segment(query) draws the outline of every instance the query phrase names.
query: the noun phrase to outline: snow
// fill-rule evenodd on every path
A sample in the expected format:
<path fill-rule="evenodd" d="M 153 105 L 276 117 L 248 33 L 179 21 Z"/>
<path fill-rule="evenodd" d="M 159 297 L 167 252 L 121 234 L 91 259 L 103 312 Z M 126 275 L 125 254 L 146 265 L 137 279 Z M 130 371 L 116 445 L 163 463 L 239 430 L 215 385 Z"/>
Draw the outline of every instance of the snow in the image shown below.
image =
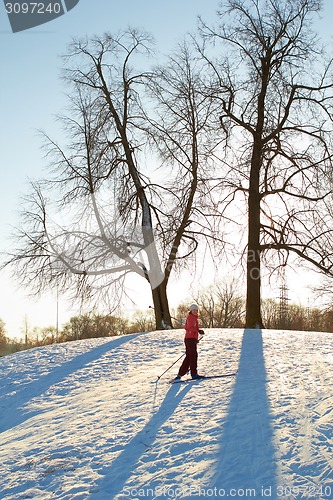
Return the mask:
<path fill-rule="evenodd" d="M 173 499 L 236 498 L 333 499 L 333 449 L 332 334 L 325 333 L 255 330 L 208 330 L 199 345 L 199 373 L 213 374 L 237 372 L 236 376 L 169 385 L 170 377 L 176 375 L 180 361 L 158 381 L 158 376 L 179 357 L 183 349 L 183 331 L 175 330 L 80 341 L 33 349 L 0 359 L 0 426 L 1 436 L 0 459 L 0 496 L 1 500 L 36 499 Z"/>

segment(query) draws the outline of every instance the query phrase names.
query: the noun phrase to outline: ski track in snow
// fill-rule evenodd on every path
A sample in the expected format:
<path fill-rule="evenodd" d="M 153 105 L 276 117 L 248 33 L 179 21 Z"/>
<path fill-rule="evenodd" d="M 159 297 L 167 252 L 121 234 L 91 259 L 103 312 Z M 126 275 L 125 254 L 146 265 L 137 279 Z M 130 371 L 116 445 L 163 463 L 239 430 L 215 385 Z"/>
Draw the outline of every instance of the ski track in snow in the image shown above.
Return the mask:
<path fill-rule="evenodd" d="M 158 377 L 183 351 L 183 330 L 176 330 L 80 341 L 39 348 L 0 358 L 0 496 L 1 500 L 38 499 L 85 499 L 102 500 L 196 498 L 231 498 L 333 499 L 333 447 L 332 334 L 306 332 L 209 329 L 199 346 L 199 373 L 211 374 L 237 372 L 237 376 L 171 385 L 167 382 L 177 373 L 181 360 L 157 382 Z"/>

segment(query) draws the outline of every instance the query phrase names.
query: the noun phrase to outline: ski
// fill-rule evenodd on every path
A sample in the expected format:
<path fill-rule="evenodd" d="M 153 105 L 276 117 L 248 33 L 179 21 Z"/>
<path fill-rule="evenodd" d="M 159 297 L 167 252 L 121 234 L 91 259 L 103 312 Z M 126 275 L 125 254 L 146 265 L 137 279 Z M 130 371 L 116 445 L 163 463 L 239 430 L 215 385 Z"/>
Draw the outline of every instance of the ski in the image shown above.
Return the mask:
<path fill-rule="evenodd" d="M 199 382 L 205 380 L 219 378 L 223 378 L 236 376 L 237 372 L 232 372 L 234 373 L 230 373 L 214 375 L 202 376 L 201 378 L 197 379 L 188 378 L 186 379 L 171 379 L 169 383 L 172 384 L 182 383 L 195 382 Z"/>

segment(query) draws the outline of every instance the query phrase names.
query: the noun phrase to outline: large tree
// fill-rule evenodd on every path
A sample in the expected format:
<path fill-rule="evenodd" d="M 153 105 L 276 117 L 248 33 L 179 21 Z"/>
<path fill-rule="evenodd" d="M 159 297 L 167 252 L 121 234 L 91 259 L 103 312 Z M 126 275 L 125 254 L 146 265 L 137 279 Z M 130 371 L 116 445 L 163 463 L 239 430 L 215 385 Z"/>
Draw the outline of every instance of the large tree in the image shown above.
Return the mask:
<path fill-rule="evenodd" d="M 69 118 L 62 118 L 69 144 L 58 144 L 46 135 L 46 148 L 52 167 L 44 181 L 33 183 L 33 190 L 25 201 L 22 226 L 18 235 L 19 246 L 9 260 L 24 283 L 32 283 L 39 292 L 52 285 L 60 289 L 73 288 L 75 298 L 80 294 L 90 300 L 103 297 L 114 304 L 116 297 L 120 301 L 127 289 L 125 281 L 129 273 L 136 274 L 149 284 L 154 306 L 157 328 L 168 328 L 171 324 L 167 293 L 167 285 L 172 270 L 196 251 L 200 237 L 216 241 L 214 209 L 206 211 L 202 201 L 210 199 L 207 184 L 209 153 L 213 150 L 207 132 L 211 115 L 212 99 L 204 96 L 201 72 L 192 65 L 189 51 L 184 48 L 162 68 L 137 70 L 147 63 L 144 56 L 151 53 L 151 40 L 145 33 L 131 30 L 115 37 L 108 34 L 95 40 L 77 41 L 72 44 L 66 65 L 65 82 L 71 90 L 71 113 Z"/>
<path fill-rule="evenodd" d="M 238 193 L 244 193 L 247 206 L 247 272 L 246 327 L 262 326 L 261 308 L 261 280 L 263 259 L 276 266 L 285 265 L 292 254 L 325 272 L 332 271 L 332 253 L 327 249 L 327 241 L 332 238 L 331 219 L 326 209 L 325 201 L 332 189 L 332 97 L 333 85 L 331 60 L 327 59 L 309 25 L 314 13 L 320 10 L 320 0 L 224 0 L 219 15 L 220 25 L 214 27 L 201 23 L 202 46 L 198 47 L 214 80 L 208 90 L 220 104 L 220 123 L 225 135 L 226 146 L 224 160 L 224 178 L 220 185 L 231 194 L 223 210 L 235 199 L 239 202 Z M 215 54 L 221 47 L 224 55 L 212 56 L 209 42 L 213 39 Z"/>

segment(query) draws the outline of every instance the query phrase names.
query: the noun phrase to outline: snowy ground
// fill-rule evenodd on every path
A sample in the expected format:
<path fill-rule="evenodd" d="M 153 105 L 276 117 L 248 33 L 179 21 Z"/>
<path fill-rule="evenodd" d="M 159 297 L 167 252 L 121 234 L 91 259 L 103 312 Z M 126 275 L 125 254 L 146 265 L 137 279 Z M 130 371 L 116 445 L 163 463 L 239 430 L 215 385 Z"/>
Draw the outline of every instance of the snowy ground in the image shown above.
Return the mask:
<path fill-rule="evenodd" d="M 238 376 L 170 385 L 167 381 L 177 372 L 180 362 L 156 383 L 157 377 L 181 354 L 183 347 L 183 332 L 179 330 L 132 335 L 120 338 L 94 339 L 35 349 L 0 359 L 0 499 L 76 499 L 111 500 L 116 499 L 231 498 L 333 499 L 333 392 L 332 371 L 333 357 L 332 334 L 276 331 L 208 330 L 199 347 L 199 371 L 205 374 L 238 372 Z"/>

